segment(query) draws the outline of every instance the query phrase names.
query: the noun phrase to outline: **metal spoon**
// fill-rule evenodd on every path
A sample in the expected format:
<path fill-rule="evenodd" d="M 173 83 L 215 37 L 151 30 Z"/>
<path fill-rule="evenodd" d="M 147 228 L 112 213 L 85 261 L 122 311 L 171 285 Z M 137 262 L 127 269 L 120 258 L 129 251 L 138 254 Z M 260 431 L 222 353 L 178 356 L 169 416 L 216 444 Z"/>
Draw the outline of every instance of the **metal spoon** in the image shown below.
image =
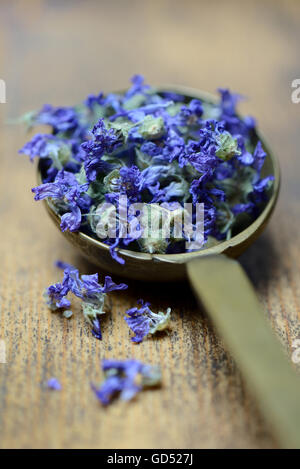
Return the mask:
<path fill-rule="evenodd" d="M 253 288 L 239 263 L 231 258 L 237 258 L 262 232 L 276 204 L 280 183 L 280 174 L 278 162 L 267 147 L 263 138 L 259 135 L 267 154 L 262 176 L 273 174 L 275 178 L 271 197 L 260 216 L 246 229 L 229 240 L 212 247 L 196 252 L 166 255 L 153 255 L 125 250 L 118 250 L 125 260 L 125 265 L 120 265 L 111 258 L 108 246 L 83 233 L 64 232 L 64 236 L 92 262 L 106 271 L 129 278 L 147 281 L 176 281 L 188 278 L 199 301 L 213 322 L 217 330 L 231 352 L 246 382 L 256 397 L 260 410 L 270 424 L 281 447 L 290 448 L 300 448 L 300 378 L 293 369 L 265 318 Z M 206 93 L 182 87 L 165 86 L 160 90 L 171 91 L 208 102 L 215 102 L 215 98 Z M 47 211 L 59 228 L 60 219 L 46 202 Z M 40 166 L 38 173 L 39 184 L 41 181 Z"/>

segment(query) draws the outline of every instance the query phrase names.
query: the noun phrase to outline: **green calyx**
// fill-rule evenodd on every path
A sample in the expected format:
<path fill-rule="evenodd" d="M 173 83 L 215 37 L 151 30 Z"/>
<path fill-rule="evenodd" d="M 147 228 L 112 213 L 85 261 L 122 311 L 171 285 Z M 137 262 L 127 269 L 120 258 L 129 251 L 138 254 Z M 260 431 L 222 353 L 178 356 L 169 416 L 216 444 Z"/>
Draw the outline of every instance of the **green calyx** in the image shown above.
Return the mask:
<path fill-rule="evenodd" d="M 156 118 L 153 117 L 149 115 L 147 116 L 146 116 L 139 128 L 139 132 L 143 138 L 150 140 L 152 139 L 156 139 L 161 138 L 165 131 L 164 126 L 164 122 L 162 117 Z"/>
<path fill-rule="evenodd" d="M 216 156 L 225 161 L 226 161 L 230 160 L 233 156 L 242 154 L 241 153 L 241 152 L 238 148 L 238 146 L 237 139 L 232 137 L 229 132 L 224 132 L 217 137 L 218 148 L 216 152 Z"/>

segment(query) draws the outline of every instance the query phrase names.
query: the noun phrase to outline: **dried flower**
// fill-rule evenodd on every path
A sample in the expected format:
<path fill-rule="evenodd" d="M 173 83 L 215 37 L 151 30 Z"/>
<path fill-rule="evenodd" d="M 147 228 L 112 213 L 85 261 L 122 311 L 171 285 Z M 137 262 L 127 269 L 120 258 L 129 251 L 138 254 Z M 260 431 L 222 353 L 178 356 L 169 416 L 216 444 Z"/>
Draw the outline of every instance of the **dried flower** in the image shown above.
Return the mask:
<path fill-rule="evenodd" d="M 123 290 L 129 287 L 125 284 L 115 284 L 109 276 L 105 277 L 104 285 L 99 284 L 98 279 L 98 274 L 86 275 L 79 275 L 79 271 L 75 267 L 57 260 L 56 265 L 60 268 L 64 269 L 64 274 L 62 282 L 52 285 L 46 289 L 44 296 L 48 305 L 53 311 L 62 308 L 67 309 L 64 313 L 64 317 L 70 317 L 72 313 L 69 309 L 71 305 L 70 301 L 67 297 L 70 292 L 82 300 L 82 309 L 84 317 L 88 321 L 92 328 L 92 332 L 95 337 L 101 340 L 102 337 L 100 323 L 100 316 L 106 312 L 103 310 L 106 294 L 115 290 Z"/>
<path fill-rule="evenodd" d="M 63 388 L 62 387 L 60 383 L 56 378 L 52 377 L 47 382 L 47 387 L 52 390 L 56 390 L 59 391 Z"/>
<path fill-rule="evenodd" d="M 141 305 L 140 308 L 136 307 L 127 310 L 124 318 L 130 328 L 135 334 L 135 336 L 131 338 L 132 341 L 138 343 L 142 341 L 148 334 L 154 334 L 158 331 L 164 330 L 170 326 L 170 318 L 171 308 L 167 309 L 166 313 L 161 312 L 155 313 L 151 311 L 149 307 L 151 303 L 146 303 L 142 300 L 138 300 Z"/>
<path fill-rule="evenodd" d="M 37 157 L 41 158 L 43 185 L 33 189 L 36 201 L 47 198 L 52 207 L 61 217 L 61 229 L 73 231 L 82 230 L 108 244 L 112 256 L 117 262 L 124 263 L 122 257 L 118 255 L 117 248 L 122 248 L 145 251 L 153 254 L 190 251 L 189 239 L 184 236 L 177 239 L 170 237 L 160 238 L 160 232 L 146 239 L 141 239 L 142 229 L 132 229 L 135 221 L 129 209 L 133 203 L 152 204 L 156 203 L 177 202 L 183 207 L 184 203 L 204 204 L 204 242 L 217 243 L 232 236 L 251 222 L 260 214 L 268 199 L 273 180 L 272 176 L 260 177 L 266 154 L 256 134 L 254 118 L 248 116 L 242 119 L 237 113 L 237 105 L 242 97 L 225 89 L 219 89 L 220 100 L 218 104 L 193 99 L 171 92 L 159 92 L 147 85 L 141 75 L 135 75 L 131 80 L 131 87 L 123 94 L 112 93 L 108 94 L 89 95 L 82 106 L 70 107 L 54 107 L 46 104 L 40 111 L 26 116 L 26 120 L 31 126 L 42 123 L 52 126 L 52 134 L 38 134 L 19 151 L 29 155 L 31 160 Z M 95 220 L 97 209 L 104 202 L 112 204 L 118 213 L 120 198 L 124 194 L 128 199 L 121 207 L 127 216 L 127 221 L 123 223 L 124 216 L 118 217 L 118 225 L 114 236 L 102 236 L 106 233 Z M 122 236 L 128 225 L 130 229 L 127 237 Z M 194 220 L 194 231 L 198 223 Z M 110 207 L 105 216 L 112 212 Z"/>
<path fill-rule="evenodd" d="M 111 403 L 112 399 L 119 395 L 121 399 L 126 401 L 130 400 L 141 390 L 146 387 L 151 387 L 159 385 L 161 382 L 161 375 L 159 367 L 142 364 L 141 362 L 134 360 L 127 360 L 123 361 L 115 360 L 103 360 L 102 367 L 105 377 L 104 381 L 99 388 L 93 384 L 91 386 L 98 400 L 104 405 Z"/>

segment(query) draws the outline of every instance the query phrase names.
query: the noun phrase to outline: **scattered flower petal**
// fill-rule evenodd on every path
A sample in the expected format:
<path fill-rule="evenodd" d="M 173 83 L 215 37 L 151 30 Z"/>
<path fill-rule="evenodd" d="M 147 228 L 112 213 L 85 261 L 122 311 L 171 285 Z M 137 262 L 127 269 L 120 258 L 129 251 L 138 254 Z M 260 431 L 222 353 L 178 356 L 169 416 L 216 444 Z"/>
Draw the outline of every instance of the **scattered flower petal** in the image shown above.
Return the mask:
<path fill-rule="evenodd" d="M 147 387 L 152 387 L 161 384 L 161 373 L 159 367 L 155 366 L 145 365 L 138 361 L 134 360 L 127 360 L 123 361 L 117 360 L 103 360 L 102 365 L 102 369 L 106 378 L 99 387 L 92 384 L 91 387 L 99 401 L 104 405 L 108 405 L 115 397 L 119 396 L 121 400 L 127 401 L 133 399 L 134 396 L 143 389 Z"/>
<path fill-rule="evenodd" d="M 64 270 L 63 282 L 54 284 L 47 288 L 44 294 L 47 304 L 54 311 L 61 308 L 66 309 L 63 314 L 65 318 L 70 318 L 73 312 L 69 310 L 71 303 L 67 297 L 70 292 L 82 300 L 82 309 L 84 317 L 88 321 L 92 328 L 92 334 L 101 341 L 102 337 L 100 322 L 100 316 L 106 312 L 103 310 L 105 299 L 107 293 L 116 290 L 123 290 L 129 288 L 125 283 L 115 284 L 109 275 L 105 277 L 104 286 L 98 282 L 98 274 L 86 275 L 80 275 L 78 269 L 71 265 L 58 260 L 55 265 Z"/>
<path fill-rule="evenodd" d="M 138 343 L 142 341 L 148 334 L 154 334 L 158 331 L 164 330 L 170 327 L 170 318 L 171 308 L 167 309 L 166 313 L 161 312 L 155 313 L 151 311 L 150 307 L 150 303 L 146 303 L 142 300 L 138 300 L 141 305 L 140 308 L 136 307 L 127 310 L 124 318 L 130 328 L 135 334 L 135 336 L 131 338 L 132 341 Z"/>
<path fill-rule="evenodd" d="M 52 377 L 47 382 L 47 387 L 52 390 L 56 390 L 59 391 L 63 388 L 62 387 L 60 383 L 56 378 Z"/>

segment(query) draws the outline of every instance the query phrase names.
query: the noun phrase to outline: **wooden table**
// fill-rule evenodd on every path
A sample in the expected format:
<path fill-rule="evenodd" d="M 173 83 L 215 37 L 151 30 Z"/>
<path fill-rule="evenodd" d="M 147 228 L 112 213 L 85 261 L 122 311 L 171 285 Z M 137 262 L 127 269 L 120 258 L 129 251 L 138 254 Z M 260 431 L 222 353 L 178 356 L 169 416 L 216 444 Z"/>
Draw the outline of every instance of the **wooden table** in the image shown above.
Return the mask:
<path fill-rule="evenodd" d="M 276 447 L 269 428 L 265 425 L 233 362 L 196 303 L 188 286 L 158 285 L 131 283 L 128 291 L 110 295 L 107 318 L 103 321 L 103 341 L 95 341 L 81 315 L 78 303 L 72 320 L 67 320 L 48 311 L 41 294 L 46 286 L 60 279 L 61 273 L 52 265 L 57 258 L 73 263 L 84 273 L 92 273 L 96 269 L 76 254 L 52 224 L 41 204 L 34 202 L 30 190 L 35 184 L 35 168 L 17 151 L 26 140 L 23 127 L 5 125 L 5 120 L 46 103 L 69 105 L 80 101 L 90 92 L 123 88 L 133 73 L 142 72 L 152 84 L 171 82 L 214 91 L 219 86 L 228 86 L 252 98 L 241 106 L 243 113 L 254 113 L 280 159 L 283 173 L 283 186 L 277 210 L 266 232 L 241 259 L 255 285 L 271 324 L 290 356 L 292 340 L 300 337 L 299 304 L 300 299 L 299 182 L 300 105 L 291 103 L 291 81 L 299 76 L 300 5 L 298 1 L 261 0 L 245 2 L 235 1 L 99 1 L 69 2 L 65 1 L 2 1 L 0 7 L 0 76 L 7 84 L 7 104 L 1 104 L 0 170 L 0 237 L 0 338 L 6 342 L 8 364 L 0 364 L 0 447 L 5 448 L 173 448 L 253 448 Z M 102 358 L 136 358 L 151 363 L 160 363 L 163 371 L 163 389 L 145 392 L 128 404 L 119 402 L 106 409 L 99 406 L 90 390 L 90 383 L 101 379 L 100 362 Z M 150 301 L 154 308 L 173 307 L 172 331 L 137 346 L 130 342 L 128 329 L 122 317 L 126 308 L 133 306 L 140 297 Z M 50 392 L 43 384 L 53 375 L 62 381 L 62 392 Z"/>

